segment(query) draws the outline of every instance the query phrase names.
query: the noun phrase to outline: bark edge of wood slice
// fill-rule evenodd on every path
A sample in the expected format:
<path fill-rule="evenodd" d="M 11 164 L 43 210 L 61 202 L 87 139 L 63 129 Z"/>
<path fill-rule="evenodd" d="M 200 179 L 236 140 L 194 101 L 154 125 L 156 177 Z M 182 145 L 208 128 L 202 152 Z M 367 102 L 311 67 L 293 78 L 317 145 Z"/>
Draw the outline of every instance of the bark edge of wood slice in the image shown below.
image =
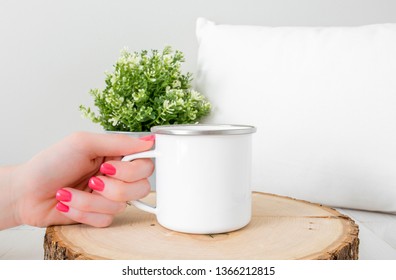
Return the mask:
<path fill-rule="evenodd" d="M 44 259 L 50 260 L 129 259 L 197 259 L 201 260 L 206 259 L 264 259 L 281 260 L 290 259 L 353 260 L 358 259 L 359 248 L 358 225 L 349 217 L 332 208 L 298 199 L 266 193 L 253 192 L 253 202 L 252 221 L 244 228 L 236 231 L 223 234 L 207 235 L 184 234 L 169 230 L 158 224 L 154 215 L 139 210 L 132 206 L 116 217 L 112 225 L 106 228 L 96 228 L 81 224 L 62 226 L 51 226 L 47 228 L 44 240 Z M 155 204 L 155 193 L 151 193 L 144 201 Z"/>

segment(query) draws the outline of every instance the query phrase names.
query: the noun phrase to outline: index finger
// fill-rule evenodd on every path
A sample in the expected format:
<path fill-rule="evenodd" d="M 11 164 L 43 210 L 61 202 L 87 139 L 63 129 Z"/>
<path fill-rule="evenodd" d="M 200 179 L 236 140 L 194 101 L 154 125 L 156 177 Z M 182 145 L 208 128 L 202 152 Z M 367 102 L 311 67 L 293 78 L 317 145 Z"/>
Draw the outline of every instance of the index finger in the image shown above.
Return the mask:
<path fill-rule="evenodd" d="M 131 154 L 148 150 L 153 147 L 154 142 L 153 140 L 149 141 L 133 137 L 123 134 L 113 134 L 82 132 L 78 132 L 71 135 L 68 139 L 75 148 L 88 155 L 92 158 L 108 156 L 121 156 Z"/>

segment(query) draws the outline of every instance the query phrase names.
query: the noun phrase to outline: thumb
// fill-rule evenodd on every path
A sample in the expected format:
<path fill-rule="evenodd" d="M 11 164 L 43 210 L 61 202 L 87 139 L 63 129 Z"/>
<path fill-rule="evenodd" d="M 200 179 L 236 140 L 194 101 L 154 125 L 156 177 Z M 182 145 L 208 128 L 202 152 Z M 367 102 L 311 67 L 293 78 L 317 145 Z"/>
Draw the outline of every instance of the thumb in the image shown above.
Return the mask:
<path fill-rule="evenodd" d="M 78 132 L 71 135 L 69 140 L 76 149 L 92 158 L 107 156 L 121 156 L 131 154 L 148 150 L 152 147 L 154 143 L 154 139 L 150 140 L 144 140 L 126 135 L 122 134 L 113 134 L 82 132 Z"/>

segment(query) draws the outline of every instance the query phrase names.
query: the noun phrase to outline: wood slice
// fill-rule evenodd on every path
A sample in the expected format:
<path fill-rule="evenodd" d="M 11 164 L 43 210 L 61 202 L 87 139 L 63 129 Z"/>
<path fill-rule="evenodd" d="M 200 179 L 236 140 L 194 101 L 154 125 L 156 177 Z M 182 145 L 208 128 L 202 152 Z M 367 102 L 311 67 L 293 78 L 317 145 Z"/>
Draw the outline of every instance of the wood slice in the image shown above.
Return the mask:
<path fill-rule="evenodd" d="M 328 207 L 286 197 L 262 193 L 253 193 L 253 208 L 252 219 L 249 225 L 242 229 L 230 233 L 210 235 L 198 235 L 179 233 L 164 228 L 158 224 L 154 215 L 139 210 L 132 206 L 127 208 L 125 212 L 117 216 L 111 226 L 107 228 L 96 228 L 85 225 L 52 226 L 47 228 L 44 243 L 45 259 L 187 259 L 191 260 L 198 259 L 241 259 L 245 260 L 256 259 L 271 259 L 275 260 L 296 259 L 357 259 L 359 242 L 358 235 L 358 227 L 352 219 Z M 151 193 L 144 201 L 155 204 L 155 193 Z"/>

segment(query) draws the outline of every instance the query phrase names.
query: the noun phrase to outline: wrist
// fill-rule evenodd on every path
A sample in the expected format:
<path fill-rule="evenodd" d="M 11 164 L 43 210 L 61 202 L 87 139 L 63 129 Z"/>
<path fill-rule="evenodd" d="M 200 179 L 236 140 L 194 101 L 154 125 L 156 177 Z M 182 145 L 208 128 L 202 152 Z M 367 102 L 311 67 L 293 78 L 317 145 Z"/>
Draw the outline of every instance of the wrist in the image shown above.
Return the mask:
<path fill-rule="evenodd" d="M 0 167 L 0 194 L 1 192 L 0 201 L 0 230 L 2 229 L 14 227 L 22 224 L 19 217 L 18 210 L 18 198 L 17 194 L 18 192 L 16 184 L 17 172 L 19 166 L 9 166 L 5 167 Z"/>

